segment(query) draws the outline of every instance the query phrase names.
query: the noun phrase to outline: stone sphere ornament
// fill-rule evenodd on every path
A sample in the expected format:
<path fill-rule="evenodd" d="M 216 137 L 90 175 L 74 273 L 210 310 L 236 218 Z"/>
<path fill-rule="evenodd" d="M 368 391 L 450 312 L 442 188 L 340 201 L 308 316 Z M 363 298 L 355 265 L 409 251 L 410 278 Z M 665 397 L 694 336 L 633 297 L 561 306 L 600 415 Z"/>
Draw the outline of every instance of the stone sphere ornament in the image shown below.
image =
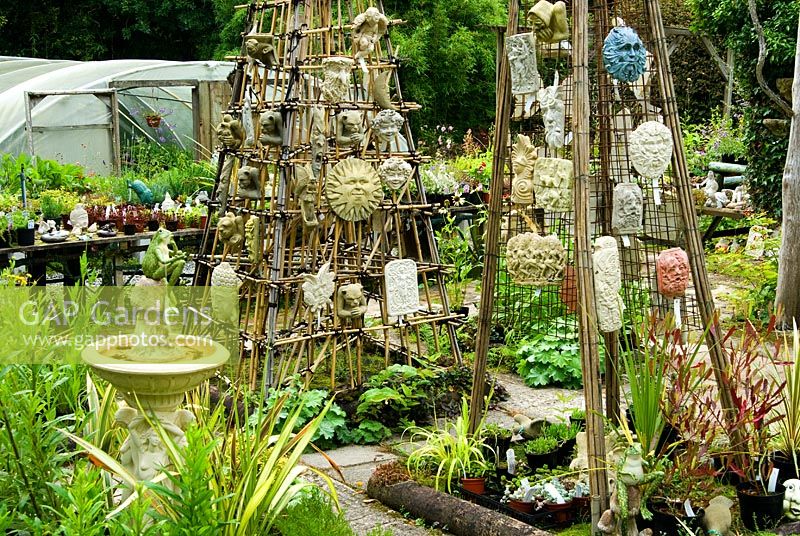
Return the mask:
<path fill-rule="evenodd" d="M 514 282 L 518 284 L 540 287 L 559 282 L 562 278 L 567 256 L 566 251 L 557 235 L 542 236 L 534 232 L 525 232 L 508 239 L 506 254 L 508 272 Z"/>
<path fill-rule="evenodd" d="M 617 235 L 633 235 L 642 232 L 643 228 L 642 224 L 643 214 L 643 196 L 641 188 L 636 183 L 620 183 L 615 186 L 613 196 L 612 219 L 612 232 Z"/>
<path fill-rule="evenodd" d="M 378 173 L 384 184 L 392 190 L 399 191 L 406 185 L 413 173 L 413 168 L 409 163 L 400 158 L 392 157 L 383 162 L 379 168 Z"/>
<path fill-rule="evenodd" d="M 683 296 L 689 284 L 690 274 L 690 265 L 687 253 L 679 247 L 675 247 L 662 251 L 658 256 L 656 263 L 656 268 L 658 291 L 667 298 L 673 299 Z"/>
<path fill-rule="evenodd" d="M 605 69 L 613 79 L 623 82 L 633 83 L 644 73 L 646 65 L 646 50 L 644 45 L 635 30 L 627 26 L 619 26 L 612 29 L 606 38 L 603 47 L 603 61 Z"/>
<path fill-rule="evenodd" d="M 638 173 L 649 179 L 655 179 L 663 175 L 671 160 L 673 149 L 673 139 L 670 129 L 658 121 L 647 121 L 638 126 L 628 137 L 628 149 L 631 162 Z"/>
<path fill-rule="evenodd" d="M 606 333 L 616 331 L 622 327 L 622 314 L 624 307 L 620 294 L 621 286 L 621 268 L 616 238 L 609 236 L 602 236 L 595 239 L 593 259 L 595 298 L 599 331 Z"/>
<path fill-rule="evenodd" d="M 380 204 L 383 199 L 383 193 L 380 177 L 375 169 L 366 161 L 356 158 L 350 158 L 337 163 L 327 175 L 324 190 L 325 196 L 332 211 L 343 220 L 356 222 L 366 220 Z"/>

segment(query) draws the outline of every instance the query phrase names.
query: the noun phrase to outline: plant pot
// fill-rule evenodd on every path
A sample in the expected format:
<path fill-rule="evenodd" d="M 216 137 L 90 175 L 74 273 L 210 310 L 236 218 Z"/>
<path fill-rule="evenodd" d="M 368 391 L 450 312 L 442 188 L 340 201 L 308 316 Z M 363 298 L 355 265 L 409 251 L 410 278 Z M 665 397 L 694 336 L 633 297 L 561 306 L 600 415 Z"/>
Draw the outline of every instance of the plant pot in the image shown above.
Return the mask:
<path fill-rule="evenodd" d="M 8 248 L 10 245 L 11 236 L 10 238 L 10 232 L 7 231 L 1 235 L 0 236 L 0 248 Z"/>
<path fill-rule="evenodd" d="M 774 493 L 763 495 L 748 481 L 737 486 L 737 493 L 742 521 L 745 527 L 751 530 L 767 530 L 776 527 L 783 516 L 783 502 L 785 490 L 783 484 L 778 484 Z"/>
<path fill-rule="evenodd" d="M 519 512 L 526 514 L 533 514 L 535 507 L 535 503 L 531 502 L 520 501 L 515 499 L 509 499 L 508 506 L 512 509 Z"/>
<path fill-rule="evenodd" d="M 462 316 L 466 318 L 469 314 L 469 307 L 467 306 L 462 306 L 460 307 L 454 308 L 455 315 L 456 314 Z"/>
<path fill-rule="evenodd" d="M 178 221 L 177 229 L 180 230 L 186 229 L 187 228 L 185 222 L 181 221 Z"/>
<path fill-rule="evenodd" d="M 574 517 L 573 505 L 572 500 L 563 504 L 551 503 L 546 502 L 544 505 L 544 509 L 552 514 L 554 521 L 558 524 L 565 524 L 571 522 Z"/>
<path fill-rule="evenodd" d="M 485 457 L 489 460 L 493 460 L 497 457 L 497 461 L 503 461 L 507 460 L 505 454 L 511 445 L 511 437 L 494 437 L 492 438 L 487 438 L 484 447 L 484 451 Z"/>
<path fill-rule="evenodd" d="M 69 214 L 63 214 L 60 216 L 61 220 L 62 229 L 67 230 L 71 228 L 71 226 L 69 223 L 70 218 Z"/>
<path fill-rule="evenodd" d="M 501 463 L 497 463 L 495 469 L 495 474 L 497 483 L 500 484 L 502 483 L 502 479 L 505 478 L 508 480 L 512 479 L 514 477 L 508 471 L 508 466 L 506 462 Z"/>
<path fill-rule="evenodd" d="M 484 204 L 489 204 L 491 199 L 491 195 L 490 192 L 484 191 L 480 191 L 482 192 L 479 192 L 481 200 Z"/>
<path fill-rule="evenodd" d="M 136 225 L 134 224 L 126 224 L 123 226 L 124 232 L 124 234 L 129 236 L 131 235 L 135 235 L 136 233 Z"/>
<path fill-rule="evenodd" d="M 589 518 L 591 514 L 591 499 L 587 495 L 582 497 L 574 497 L 572 502 L 577 516 L 579 519 L 584 520 Z"/>
<path fill-rule="evenodd" d="M 162 117 L 160 116 L 146 116 L 145 118 L 147 125 L 151 127 L 152 128 L 157 128 L 161 125 Z"/>
<path fill-rule="evenodd" d="M 559 446 L 557 452 L 557 461 L 558 465 L 568 465 L 571 461 L 573 456 L 573 452 L 576 445 L 576 440 L 577 439 L 573 438 L 568 440 L 563 441 Z"/>
<path fill-rule="evenodd" d="M 166 221 L 165 224 L 166 229 L 173 232 L 178 230 L 178 222 L 176 221 Z"/>
<path fill-rule="evenodd" d="M 578 425 L 580 431 L 585 431 L 586 429 L 586 421 L 585 417 L 583 418 L 570 418 L 570 423 L 574 423 Z"/>
<path fill-rule="evenodd" d="M 793 455 L 780 451 L 772 452 L 771 459 L 774 467 L 779 470 L 779 482 L 783 482 L 789 479 L 795 479 L 800 478 L 800 473 L 795 465 Z M 798 464 L 800 464 L 800 452 L 796 452 Z"/>
<path fill-rule="evenodd" d="M 35 239 L 35 229 L 31 228 L 24 228 L 22 229 L 17 229 L 17 242 L 19 246 L 29 246 L 34 245 Z"/>
<path fill-rule="evenodd" d="M 549 453 L 541 454 L 526 453 L 526 458 L 527 464 L 531 470 L 535 470 L 536 468 L 540 468 L 546 465 L 549 468 L 553 468 L 557 466 L 557 450 Z"/>
<path fill-rule="evenodd" d="M 682 501 L 676 501 L 669 503 L 663 500 L 655 500 L 648 506 L 653 516 L 650 520 L 645 521 L 641 516 L 637 516 L 637 525 L 639 529 L 650 528 L 653 532 L 653 536 L 671 536 L 677 534 L 682 534 L 686 532 L 681 523 L 683 523 L 697 534 L 703 534 L 702 529 L 702 524 L 704 513 L 703 509 L 698 510 L 695 516 L 692 517 L 686 516 Z"/>
<path fill-rule="evenodd" d="M 159 224 L 158 220 L 152 219 L 154 220 L 149 220 L 147 223 L 147 227 L 148 231 L 152 231 L 150 232 L 157 231 L 159 228 Z"/>
<path fill-rule="evenodd" d="M 485 480 L 484 476 L 479 478 L 462 478 L 460 482 L 461 482 L 461 487 L 465 490 L 478 495 L 483 495 L 485 492 Z"/>
<path fill-rule="evenodd" d="M 202 229 L 205 229 L 207 225 L 208 220 L 208 216 L 201 216 L 200 222 L 200 226 L 198 226 Z"/>

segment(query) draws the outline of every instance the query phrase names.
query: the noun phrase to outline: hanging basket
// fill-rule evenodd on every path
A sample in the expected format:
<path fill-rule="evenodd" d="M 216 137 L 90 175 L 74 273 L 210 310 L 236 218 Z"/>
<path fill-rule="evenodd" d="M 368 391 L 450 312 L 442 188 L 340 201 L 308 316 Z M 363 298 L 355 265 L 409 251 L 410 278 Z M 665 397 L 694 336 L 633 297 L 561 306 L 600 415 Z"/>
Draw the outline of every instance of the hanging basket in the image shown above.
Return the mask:
<path fill-rule="evenodd" d="M 157 128 L 161 125 L 162 117 L 159 115 L 149 115 L 144 117 L 148 125 L 149 126 L 153 128 Z"/>

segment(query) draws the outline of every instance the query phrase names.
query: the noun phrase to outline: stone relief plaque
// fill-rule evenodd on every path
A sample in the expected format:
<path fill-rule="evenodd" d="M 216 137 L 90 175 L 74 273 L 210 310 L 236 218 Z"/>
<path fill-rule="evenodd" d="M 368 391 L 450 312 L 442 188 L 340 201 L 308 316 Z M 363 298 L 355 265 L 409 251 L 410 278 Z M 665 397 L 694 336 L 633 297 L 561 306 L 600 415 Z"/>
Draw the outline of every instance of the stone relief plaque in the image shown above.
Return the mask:
<path fill-rule="evenodd" d="M 512 87 L 512 95 L 518 95 L 531 93 L 535 94 L 541 86 L 541 79 L 537 67 L 536 52 L 531 32 L 506 37 L 506 51 L 509 64 Z"/>
<path fill-rule="evenodd" d="M 508 240 L 506 254 L 508 272 L 515 283 L 540 287 L 559 282 L 563 276 L 567 253 L 560 240 L 556 235 L 541 236 L 533 232 L 519 233 Z"/>
<path fill-rule="evenodd" d="M 259 140 L 263 146 L 281 147 L 283 136 L 283 120 L 280 111 L 265 111 L 260 114 L 260 131 Z"/>
<path fill-rule="evenodd" d="M 378 41 L 387 31 L 389 22 L 386 16 L 374 7 L 368 7 L 365 12 L 358 15 L 353 21 L 352 36 L 354 58 L 359 59 L 369 56 L 375 50 L 375 45 Z"/>
<path fill-rule="evenodd" d="M 513 175 L 511 199 L 513 203 L 519 204 L 528 205 L 533 203 L 533 194 L 534 190 L 533 179 L 535 166 L 538 156 L 535 148 L 532 144 L 529 136 L 520 134 L 512 150 L 512 161 Z"/>
<path fill-rule="evenodd" d="M 341 147 L 358 147 L 362 142 L 364 137 L 363 120 L 361 112 L 354 110 L 347 110 L 339 113 L 336 119 L 336 143 Z"/>
<path fill-rule="evenodd" d="M 379 168 L 378 172 L 384 184 L 391 189 L 397 191 L 403 188 L 410 178 L 413 172 L 412 166 L 407 162 L 402 159 L 396 157 L 392 157 L 384 161 Z"/>
<path fill-rule="evenodd" d="M 642 232 L 643 206 L 643 196 L 641 188 L 636 183 L 620 183 L 615 186 L 613 196 L 612 219 L 612 232 L 617 235 L 634 235 Z"/>
<path fill-rule="evenodd" d="M 540 157 L 536 162 L 534 170 L 533 183 L 536 199 L 536 206 L 552 212 L 564 212 L 571 211 L 573 207 L 573 161 L 558 158 Z"/>
<path fill-rule="evenodd" d="M 391 144 L 395 137 L 403 126 L 405 121 L 401 114 L 393 110 L 381 110 L 371 122 L 372 132 L 377 144 L 381 150 L 390 150 Z"/>
<path fill-rule="evenodd" d="M 561 41 L 569 39 L 570 35 L 568 26 L 566 5 L 564 1 L 559 1 L 552 3 L 547 0 L 540 0 L 527 12 L 527 19 L 533 28 L 538 41 L 542 43 L 558 43 Z"/>
<path fill-rule="evenodd" d="M 324 79 L 321 84 L 321 90 L 323 98 L 331 104 L 338 104 L 347 96 L 351 85 L 350 75 L 354 62 L 351 58 L 339 56 L 335 56 L 326 58 L 322 60 L 322 67 Z"/>
<path fill-rule="evenodd" d="M 401 259 L 387 262 L 384 269 L 386 296 L 387 315 L 391 318 L 416 313 L 420 308 L 417 268 L 416 262 L 411 259 Z"/>
<path fill-rule="evenodd" d="M 609 236 L 601 236 L 596 239 L 594 245 L 593 260 L 595 295 L 599 331 L 607 333 L 615 331 L 622 328 L 622 314 L 624 306 L 620 293 L 621 287 L 621 269 L 616 238 Z"/>
<path fill-rule="evenodd" d="M 560 88 L 558 84 L 558 75 L 556 74 L 554 85 L 539 89 L 538 94 L 538 98 L 542 112 L 542 116 L 545 129 L 545 139 L 547 146 L 554 150 L 563 148 L 565 139 L 565 106 L 563 101 L 560 96 Z"/>

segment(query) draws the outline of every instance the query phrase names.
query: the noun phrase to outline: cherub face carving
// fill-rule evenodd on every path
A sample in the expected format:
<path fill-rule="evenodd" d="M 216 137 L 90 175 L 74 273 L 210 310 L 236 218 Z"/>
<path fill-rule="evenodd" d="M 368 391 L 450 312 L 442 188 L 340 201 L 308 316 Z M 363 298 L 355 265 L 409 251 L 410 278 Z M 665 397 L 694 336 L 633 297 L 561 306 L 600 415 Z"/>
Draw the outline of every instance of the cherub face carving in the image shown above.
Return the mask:
<path fill-rule="evenodd" d="M 400 190 L 407 183 L 413 172 L 411 165 L 400 158 L 393 157 L 384 161 L 381 165 L 378 172 L 384 183 L 392 190 Z"/>
<path fill-rule="evenodd" d="M 634 82 L 644 73 L 646 62 L 646 48 L 634 29 L 626 26 L 619 26 L 612 29 L 604 41 L 603 52 L 603 60 L 605 68 L 612 78 L 624 82 Z"/>
<path fill-rule="evenodd" d="M 378 206 L 383 198 L 383 194 L 379 175 L 369 163 L 363 160 L 355 158 L 351 158 L 342 161 L 335 165 L 326 178 L 325 187 L 325 194 L 329 205 L 335 214 L 346 221 L 359 221 L 366 220 Z"/>

